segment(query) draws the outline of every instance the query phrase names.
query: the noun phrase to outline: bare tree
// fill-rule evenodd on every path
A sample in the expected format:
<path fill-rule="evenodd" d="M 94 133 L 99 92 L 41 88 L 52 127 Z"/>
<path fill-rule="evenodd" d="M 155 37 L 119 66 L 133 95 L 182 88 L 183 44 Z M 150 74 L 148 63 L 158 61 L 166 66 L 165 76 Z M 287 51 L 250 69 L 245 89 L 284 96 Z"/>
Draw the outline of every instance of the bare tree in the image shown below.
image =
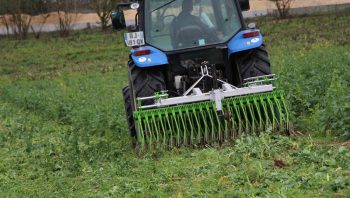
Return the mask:
<path fill-rule="evenodd" d="M 1 2 L 3 10 L 5 15 L 1 18 L 3 23 L 4 23 L 7 28 L 8 33 L 9 33 L 11 28 L 12 33 L 19 39 L 24 39 L 27 37 L 32 19 L 32 17 L 30 14 L 32 3 L 31 1 L 15 0 L 2 0 Z"/>
<path fill-rule="evenodd" d="M 10 31 L 9 33 L 9 26 L 8 17 L 6 15 L 6 11 L 4 6 L 0 6 L 0 26 L 5 26 L 6 30 L 6 34 L 9 35 Z M 0 5 L 4 5 L 4 0 L 0 0 Z"/>
<path fill-rule="evenodd" d="M 43 25 L 46 21 L 48 17 L 46 16 L 47 10 L 43 7 L 47 6 L 47 1 L 43 0 L 0 0 L 0 12 L 3 16 L 0 16 L 0 20 L 5 27 L 8 35 L 11 33 L 18 39 L 23 39 L 27 38 L 30 28 L 34 31 L 32 24 L 32 20 L 34 15 L 39 15 L 45 19 L 41 23 L 40 33 Z"/>
<path fill-rule="evenodd" d="M 279 16 L 281 18 L 287 18 L 289 16 L 289 12 L 291 7 L 291 4 L 296 0 L 269 0 L 274 2 L 278 10 Z"/>
<path fill-rule="evenodd" d="M 41 20 L 39 24 L 38 29 L 34 29 L 33 25 L 32 27 L 31 25 L 31 29 L 36 39 L 39 39 L 41 35 L 42 31 L 42 29 L 46 23 L 47 19 L 50 17 L 50 13 L 42 13 L 40 16 L 42 20 Z"/>
<path fill-rule="evenodd" d="M 0 24 L 4 25 L 6 29 L 6 33 L 8 37 L 10 34 L 10 25 L 8 19 L 8 17 L 4 14 L 5 15 L 0 15 Z"/>
<path fill-rule="evenodd" d="M 110 20 L 110 16 L 112 11 L 115 7 L 117 2 L 119 2 L 116 0 L 91 0 L 90 3 L 92 9 L 94 9 L 100 20 L 102 28 L 102 30 L 106 30 L 108 28 L 108 24 Z"/>
<path fill-rule="evenodd" d="M 56 0 L 54 4 L 58 17 L 59 27 L 59 33 L 61 37 L 68 37 L 73 27 L 73 24 L 76 20 L 78 16 L 77 7 L 77 1 L 75 0 Z"/>

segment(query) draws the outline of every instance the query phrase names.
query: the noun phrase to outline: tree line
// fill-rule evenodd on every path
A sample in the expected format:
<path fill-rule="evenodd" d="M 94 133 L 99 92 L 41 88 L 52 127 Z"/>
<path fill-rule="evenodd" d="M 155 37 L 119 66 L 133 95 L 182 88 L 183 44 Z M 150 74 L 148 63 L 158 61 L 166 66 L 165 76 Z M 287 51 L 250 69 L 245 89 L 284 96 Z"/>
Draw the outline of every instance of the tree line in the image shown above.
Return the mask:
<path fill-rule="evenodd" d="M 46 24 L 49 17 L 56 17 L 58 22 L 58 31 L 61 37 L 69 36 L 74 22 L 77 18 L 79 12 L 86 11 L 92 11 L 96 13 L 99 18 L 102 30 L 106 30 L 109 24 L 111 12 L 116 8 L 117 3 L 121 2 L 123 0 L 0 0 L 0 22 L 5 28 L 9 36 L 11 32 L 17 39 L 26 39 L 30 30 L 34 34 L 36 38 L 39 38 L 43 27 Z M 34 15 L 41 20 L 39 20 L 38 28 L 34 29 L 32 24 Z"/>

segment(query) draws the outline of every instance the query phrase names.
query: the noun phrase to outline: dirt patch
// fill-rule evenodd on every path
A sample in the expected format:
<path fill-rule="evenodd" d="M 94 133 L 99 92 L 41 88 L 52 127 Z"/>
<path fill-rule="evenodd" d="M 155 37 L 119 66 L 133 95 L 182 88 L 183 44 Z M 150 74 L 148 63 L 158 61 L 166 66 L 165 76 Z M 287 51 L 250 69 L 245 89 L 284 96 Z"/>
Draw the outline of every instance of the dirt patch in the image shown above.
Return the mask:
<path fill-rule="evenodd" d="M 289 165 L 285 163 L 285 162 L 281 160 L 275 159 L 274 162 L 274 166 L 280 168 L 284 168 L 289 166 Z"/>
<path fill-rule="evenodd" d="M 349 141 L 342 143 L 341 146 L 348 147 L 346 146 L 350 146 L 350 139 Z"/>

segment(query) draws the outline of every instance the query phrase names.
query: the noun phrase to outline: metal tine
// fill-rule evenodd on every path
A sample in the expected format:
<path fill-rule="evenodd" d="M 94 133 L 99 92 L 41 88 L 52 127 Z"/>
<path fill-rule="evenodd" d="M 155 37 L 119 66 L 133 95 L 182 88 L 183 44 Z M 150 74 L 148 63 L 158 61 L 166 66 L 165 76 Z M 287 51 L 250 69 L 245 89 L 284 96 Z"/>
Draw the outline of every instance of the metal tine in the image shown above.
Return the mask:
<path fill-rule="evenodd" d="M 277 107 L 278 113 L 278 119 L 277 117 L 278 123 L 278 127 L 279 131 L 283 131 L 284 130 L 283 117 L 283 112 L 281 108 L 281 106 L 279 100 L 275 94 L 273 98 L 275 103 Z"/>
<path fill-rule="evenodd" d="M 160 132 L 158 126 L 159 126 L 156 121 L 155 119 L 155 115 L 153 113 L 151 117 L 152 119 L 151 123 L 154 123 L 150 125 L 154 127 L 152 127 L 152 131 L 156 132 L 155 133 L 156 145 L 157 147 L 160 142 L 159 139 L 160 141 L 159 137 L 160 139 L 159 134 Z"/>
<path fill-rule="evenodd" d="M 224 128 L 225 134 L 224 140 L 226 141 L 230 141 L 232 137 L 233 130 L 232 126 L 231 117 L 232 115 L 230 111 L 230 106 L 229 102 L 226 101 L 225 104 L 224 113 L 223 111 L 224 118 L 225 130 Z"/>
<path fill-rule="evenodd" d="M 202 121 L 204 124 L 204 136 L 200 130 L 198 133 L 198 142 L 201 143 L 203 141 L 204 141 L 204 143 L 208 142 L 209 140 L 209 129 L 207 121 L 207 118 L 204 113 L 203 113 L 205 109 L 204 110 L 201 106 L 200 109 L 200 115 L 202 119 Z M 204 139 L 204 140 L 202 140 L 202 134 Z"/>
<path fill-rule="evenodd" d="M 222 130 L 223 127 L 221 126 L 226 124 L 222 124 L 221 121 L 221 120 L 225 120 L 224 121 L 226 120 L 221 118 L 223 117 L 219 117 L 218 113 L 215 109 L 214 111 L 214 117 L 217 119 L 215 119 L 217 123 L 218 128 L 217 129 L 218 133 L 217 136 L 218 141 L 220 144 L 223 143 L 225 131 Z M 224 109 L 222 113 L 223 113 L 224 116 Z"/>
<path fill-rule="evenodd" d="M 231 133 L 230 135 L 233 141 L 235 138 L 235 136 L 237 132 L 236 128 L 235 119 L 236 116 L 235 115 L 233 112 L 233 104 L 228 103 L 228 109 L 230 116 L 229 114 L 229 119 L 231 127 Z"/>
<path fill-rule="evenodd" d="M 251 129 L 251 133 L 257 133 L 257 131 L 255 127 L 256 123 L 256 122 L 255 118 L 256 119 L 254 111 L 251 106 L 250 99 L 251 98 L 247 98 L 246 102 L 246 106 L 248 107 L 250 117 L 249 115 L 248 118 L 250 120 L 251 126 L 250 124 L 251 128 L 249 129 Z"/>
<path fill-rule="evenodd" d="M 219 119 L 219 117 L 217 113 L 218 113 L 215 109 L 211 109 L 211 112 L 210 112 L 213 119 L 213 127 L 216 132 L 214 132 L 214 139 L 213 143 L 221 143 L 221 140 L 222 136 L 221 138 L 222 133 L 221 128 L 221 123 Z"/>
<path fill-rule="evenodd" d="M 275 128 L 275 115 L 273 106 L 271 101 L 269 97 L 267 97 L 267 107 L 268 111 L 269 115 L 268 113 L 268 118 L 269 118 L 272 129 L 273 132 Z M 270 115 L 271 113 L 272 117 Z"/>
<path fill-rule="evenodd" d="M 256 111 L 258 115 L 259 123 L 258 122 L 259 128 L 258 126 L 259 130 L 260 131 L 264 130 L 263 127 L 264 123 L 263 125 L 263 121 L 261 113 L 260 104 L 258 101 L 260 99 L 256 96 L 254 96 L 253 101 L 254 105 L 256 109 Z"/>
<path fill-rule="evenodd" d="M 182 126 L 183 132 L 183 138 L 182 140 L 184 145 L 188 145 L 187 138 L 188 138 L 187 135 L 187 127 L 185 121 L 183 117 L 183 113 L 182 109 L 179 109 L 179 115 Z"/>
<path fill-rule="evenodd" d="M 268 109 L 267 110 L 267 105 L 266 98 L 263 98 L 261 95 L 260 97 L 260 103 L 262 106 L 265 118 L 265 131 L 269 129 L 267 128 L 269 128 L 271 123 L 270 124 Z"/>
<path fill-rule="evenodd" d="M 238 121 L 238 134 L 236 135 L 241 135 L 242 133 L 242 123 L 243 125 L 242 121 L 241 112 L 239 110 L 238 101 L 237 101 L 233 99 L 232 100 L 236 114 L 234 115 L 237 115 Z"/>
<path fill-rule="evenodd" d="M 185 109 L 185 113 L 187 114 L 185 114 L 187 118 L 186 120 L 188 120 L 188 124 L 189 124 L 191 129 L 190 132 L 189 140 L 189 144 L 193 144 L 194 138 L 194 130 L 193 123 L 193 119 L 190 114 L 188 109 Z"/>
<path fill-rule="evenodd" d="M 165 116 L 166 118 L 166 122 L 168 125 L 169 134 L 170 134 L 168 137 L 168 143 L 166 143 L 170 146 L 168 147 L 173 147 L 173 128 L 170 121 L 169 116 L 169 115 L 167 112 Z"/>
<path fill-rule="evenodd" d="M 237 121 L 235 121 L 240 119 L 239 117 L 240 115 L 234 113 L 235 111 L 235 104 L 232 104 L 232 107 L 230 108 L 232 116 L 233 133 L 233 138 L 234 140 L 237 136 L 238 138 L 239 132 L 239 125 Z"/>
<path fill-rule="evenodd" d="M 206 143 L 210 143 L 215 141 L 215 134 L 217 130 L 216 131 L 214 120 L 211 113 L 212 111 L 208 105 L 207 103 L 206 105 L 206 115 L 208 115 L 210 123 L 211 134 L 210 138 L 211 136 L 211 142 L 210 140 Z M 204 120 L 205 123 L 208 120 Z"/>
<path fill-rule="evenodd" d="M 230 114 L 228 109 L 228 105 L 225 101 L 224 105 L 223 112 L 223 118 L 220 119 L 223 120 L 224 130 L 223 128 L 224 132 L 223 137 L 223 141 L 229 140 L 230 139 L 230 135 L 229 135 L 231 130 L 230 129 L 230 122 L 229 117 L 230 117 L 229 113 Z"/>
<path fill-rule="evenodd" d="M 186 118 L 186 110 L 182 109 L 181 108 L 180 119 L 182 124 L 183 132 L 184 130 L 183 139 L 184 145 L 189 145 L 190 143 L 190 139 L 189 124 L 187 124 L 188 119 L 184 119 Z"/>
<path fill-rule="evenodd" d="M 146 130 L 145 131 L 145 136 L 148 141 L 148 147 L 152 148 L 152 142 L 153 144 L 152 140 L 151 129 L 149 123 L 148 116 L 146 116 L 144 121 L 144 125 Z"/>
<path fill-rule="evenodd" d="M 180 131 L 178 122 L 176 113 L 173 111 L 171 115 L 172 115 L 173 127 L 174 125 L 176 133 L 175 142 L 176 142 L 175 145 L 178 146 L 180 145 Z"/>
<path fill-rule="evenodd" d="M 250 130 L 249 122 L 245 106 L 244 101 L 243 97 L 242 99 L 241 97 L 239 100 L 240 105 L 240 109 L 242 110 L 244 118 L 245 131 L 246 134 L 249 134 L 249 128 Z"/>
<path fill-rule="evenodd" d="M 162 144 L 162 145 L 165 149 L 166 143 L 167 136 L 166 138 L 166 136 L 167 130 L 163 122 L 163 117 L 160 110 L 159 112 L 158 110 L 158 118 L 161 128 L 161 130 L 163 131 Z"/>
<path fill-rule="evenodd" d="M 290 129 L 289 128 L 289 113 L 288 106 L 287 106 L 285 98 L 283 93 L 281 92 L 280 91 L 280 95 L 282 102 L 285 113 L 284 116 L 286 120 L 286 130 Z"/>
<path fill-rule="evenodd" d="M 145 140 L 144 131 L 142 125 L 142 120 L 140 116 L 137 121 L 138 128 L 137 132 L 138 130 L 138 137 L 140 137 L 141 141 L 141 145 L 142 147 L 145 146 Z"/>
<path fill-rule="evenodd" d="M 196 135 L 195 133 L 196 142 L 199 143 L 201 142 L 199 141 L 201 141 L 199 137 L 200 137 L 200 134 L 203 130 L 201 125 L 199 121 L 199 116 L 201 115 L 202 111 L 200 108 L 200 112 L 196 111 L 195 107 L 194 109 L 193 107 L 193 113 L 192 111 L 194 118 L 195 116 L 195 120 L 197 125 L 197 130 L 198 128 Z M 204 126 L 204 130 L 207 130 L 206 126 L 205 128 Z"/>

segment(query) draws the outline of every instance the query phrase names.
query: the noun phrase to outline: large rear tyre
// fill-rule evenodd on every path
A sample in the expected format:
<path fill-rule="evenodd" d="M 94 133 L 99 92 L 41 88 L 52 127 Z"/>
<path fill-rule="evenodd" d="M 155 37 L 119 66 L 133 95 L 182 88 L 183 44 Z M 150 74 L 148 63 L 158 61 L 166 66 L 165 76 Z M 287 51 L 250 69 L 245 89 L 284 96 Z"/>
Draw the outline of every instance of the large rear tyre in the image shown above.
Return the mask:
<path fill-rule="evenodd" d="M 129 129 L 133 142 L 133 146 L 136 146 L 137 138 L 138 140 L 137 134 L 137 130 L 133 116 L 133 112 L 137 110 L 137 98 L 142 97 L 153 96 L 157 92 L 161 91 L 166 90 L 164 76 L 162 72 L 156 68 L 151 69 L 147 68 L 145 69 L 137 67 L 131 59 L 128 63 L 129 69 L 128 73 L 129 81 L 129 86 L 125 87 L 123 91 L 125 106 L 125 112 L 126 112 Z M 150 103 L 153 101 L 145 101 L 144 106 Z"/>
<path fill-rule="evenodd" d="M 270 67 L 270 63 L 268 55 L 264 44 L 258 48 L 251 50 L 239 53 L 237 56 L 237 62 L 242 80 L 247 78 L 261 76 L 268 75 L 272 74 Z"/>
<path fill-rule="evenodd" d="M 123 92 L 124 104 L 126 116 L 127 121 L 128 125 L 128 127 L 132 140 L 132 145 L 135 146 L 137 138 L 137 134 L 135 126 L 134 118 L 133 117 L 132 102 L 130 93 L 130 89 L 128 85 L 127 87 L 124 87 L 122 91 Z"/>
<path fill-rule="evenodd" d="M 152 96 L 157 92 L 163 91 L 167 89 L 166 88 L 165 79 L 162 71 L 158 68 L 140 68 L 135 65 L 133 61 L 129 61 L 129 85 L 131 93 L 133 111 L 135 111 L 137 106 L 137 102 L 136 99 L 140 97 L 145 97 Z M 142 104 L 145 105 L 152 103 L 152 101 L 146 101 Z"/>

